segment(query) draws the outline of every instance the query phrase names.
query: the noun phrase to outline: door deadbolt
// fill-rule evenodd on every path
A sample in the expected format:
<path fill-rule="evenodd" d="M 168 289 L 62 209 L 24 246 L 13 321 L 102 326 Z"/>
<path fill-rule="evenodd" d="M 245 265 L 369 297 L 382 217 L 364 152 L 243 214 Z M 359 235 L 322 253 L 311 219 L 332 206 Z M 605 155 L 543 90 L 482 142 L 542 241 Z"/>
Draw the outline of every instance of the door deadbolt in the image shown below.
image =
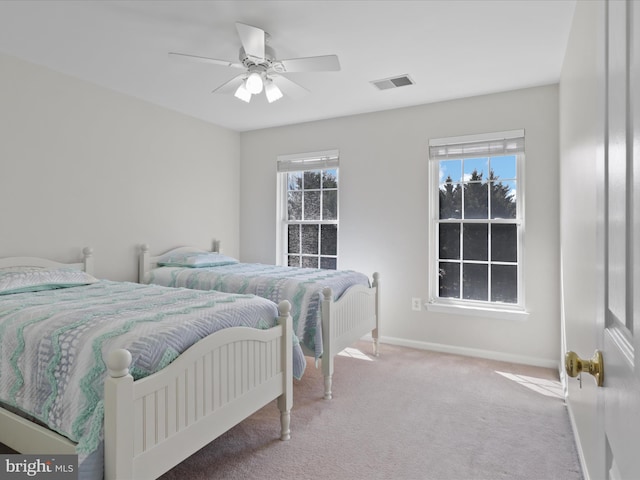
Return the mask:
<path fill-rule="evenodd" d="M 602 351 L 596 350 L 593 356 L 590 360 L 582 360 L 575 352 L 571 351 L 567 352 L 565 356 L 565 368 L 568 375 L 572 377 L 577 377 L 580 373 L 585 372 L 590 374 L 595 377 L 598 386 L 603 386 L 604 374 L 603 360 Z"/>

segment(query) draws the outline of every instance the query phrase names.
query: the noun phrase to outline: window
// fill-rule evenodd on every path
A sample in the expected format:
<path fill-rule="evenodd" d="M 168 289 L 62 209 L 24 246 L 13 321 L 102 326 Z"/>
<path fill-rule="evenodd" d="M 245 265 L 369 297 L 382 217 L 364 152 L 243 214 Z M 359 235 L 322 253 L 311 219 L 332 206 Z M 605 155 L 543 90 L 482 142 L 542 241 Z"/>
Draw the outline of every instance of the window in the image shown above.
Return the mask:
<path fill-rule="evenodd" d="M 524 130 L 433 140 L 429 141 L 430 171 L 431 227 L 430 270 L 430 304 L 511 310 L 524 310 L 522 278 L 522 255 L 524 222 L 523 215 L 524 183 L 522 174 L 524 158 Z"/>
<path fill-rule="evenodd" d="M 278 242 L 279 264 L 298 267 L 332 269 L 337 269 L 338 217 L 338 152 L 334 150 L 304 154 L 279 156 L 277 164 L 280 201 L 279 215 L 281 227 Z"/>

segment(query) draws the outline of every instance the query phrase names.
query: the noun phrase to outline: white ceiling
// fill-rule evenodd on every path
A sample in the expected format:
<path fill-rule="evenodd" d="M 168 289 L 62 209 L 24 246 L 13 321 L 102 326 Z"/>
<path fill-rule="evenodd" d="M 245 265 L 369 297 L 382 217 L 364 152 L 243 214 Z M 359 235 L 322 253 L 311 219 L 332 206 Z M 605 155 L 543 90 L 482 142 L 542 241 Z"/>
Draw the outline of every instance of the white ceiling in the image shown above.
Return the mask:
<path fill-rule="evenodd" d="M 576 0 L 428 0 L 392 1 L 338 0 L 141 1 L 0 1 L 0 51 L 236 131 L 242 131 L 409 106 L 558 82 Z M 212 94 L 212 90 L 239 73 L 234 69 L 169 57 L 170 50 L 237 62 L 240 43 L 235 27 L 237 21 L 259 27 L 271 34 L 270 44 L 280 59 L 337 54 L 342 68 L 340 72 L 292 73 L 287 76 L 312 92 L 302 99 L 285 98 L 269 105 L 262 94 L 247 104 L 230 95 Z M 381 91 L 369 82 L 408 73 L 416 85 Z"/>

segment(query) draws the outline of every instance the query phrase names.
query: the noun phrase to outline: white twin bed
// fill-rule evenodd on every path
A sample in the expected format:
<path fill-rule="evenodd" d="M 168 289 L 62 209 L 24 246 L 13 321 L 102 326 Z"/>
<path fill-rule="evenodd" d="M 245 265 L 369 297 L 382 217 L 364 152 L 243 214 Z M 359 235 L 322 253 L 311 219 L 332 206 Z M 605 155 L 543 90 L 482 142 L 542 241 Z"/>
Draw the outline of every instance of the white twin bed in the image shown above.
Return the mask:
<path fill-rule="evenodd" d="M 220 243 L 214 240 L 212 252 L 193 247 L 179 247 L 157 255 L 150 255 L 149 245 L 142 245 L 139 257 L 139 283 L 239 293 L 252 293 L 269 299 L 277 303 L 287 299 L 292 305 L 293 328 L 305 354 L 321 362 L 324 379 L 324 399 L 332 399 L 332 378 L 334 370 L 334 356 L 368 333 L 372 335 L 374 355 L 378 356 L 380 278 L 378 273 L 374 273 L 372 282 L 364 275 L 354 271 L 309 269 L 269 265 L 241 263 L 220 253 Z"/>
<path fill-rule="evenodd" d="M 288 440 L 292 399 L 293 357 L 303 353 L 295 346 L 289 302 L 275 303 L 250 295 L 227 294 L 100 280 L 81 273 L 92 274 L 93 262 L 91 249 L 85 249 L 83 262 L 67 264 L 34 257 L 2 258 L 0 264 L 0 406 L 0 441 L 18 452 L 43 455 L 79 454 L 80 479 L 141 479 L 156 478 L 273 400 L 277 400 L 281 421 L 281 440 Z M 45 369 L 39 373 L 31 373 L 37 364 Z M 34 397 L 42 397 L 42 405 L 35 406 Z"/>

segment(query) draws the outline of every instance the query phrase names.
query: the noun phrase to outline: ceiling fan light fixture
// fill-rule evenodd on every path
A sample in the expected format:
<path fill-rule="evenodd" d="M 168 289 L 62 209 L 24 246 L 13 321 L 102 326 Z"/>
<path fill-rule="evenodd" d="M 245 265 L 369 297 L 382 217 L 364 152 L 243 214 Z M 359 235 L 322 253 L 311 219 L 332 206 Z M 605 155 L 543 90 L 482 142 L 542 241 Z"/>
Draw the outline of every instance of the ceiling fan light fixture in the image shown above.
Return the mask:
<path fill-rule="evenodd" d="M 235 92 L 234 96 L 239 99 L 247 103 L 249 103 L 252 95 L 250 91 L 248 91 L 245 87 L 244 82 L 240 84 L 240 85 Z"/>
<path fill-rule="evenodd" d="M 262 92 L 263 88 L 263 80 L 261 74 L 255 72 L 250 73 L 245 82 L 245 86 L 246 90 L 252 94 L 258 94 Z"/>
<path fill-rule="evenodd" d="M 265 84 L 264 88 L 266 97 L 269 103 L 273 103 L 283 97 L 283 94 L 279 88 L 274 84 L 272 80 L 269 79 Z"/>
<path fill-rule="evenodd" d="M 322 55 L 318 56 L 283 59 L 278 59 L 274 50 L 268 43 L 270 35 L 260 28 L 242 23 L 236 21 L 236 28 L 241 44 L 238 56 L 239 62 L 218 59 L 183 53 L 169 52 L 171 57 L 181 57 L 194 61 L 203 62 L 225 67 L 243 70 L 232 78 L 212 90 L 212 93 L 223 94 L 229 94 L 234 93 L 235 97 L 249 104 L 253 95 L 259 95 L 264 90 L 268 102 L 272 103 L 286 95 L 298 98 L 309 93 L 307 89 L 287 77 L 288 73 L 303 72 L 309 72 L 340 71 L 341 67 L 337 55 Z"/>

